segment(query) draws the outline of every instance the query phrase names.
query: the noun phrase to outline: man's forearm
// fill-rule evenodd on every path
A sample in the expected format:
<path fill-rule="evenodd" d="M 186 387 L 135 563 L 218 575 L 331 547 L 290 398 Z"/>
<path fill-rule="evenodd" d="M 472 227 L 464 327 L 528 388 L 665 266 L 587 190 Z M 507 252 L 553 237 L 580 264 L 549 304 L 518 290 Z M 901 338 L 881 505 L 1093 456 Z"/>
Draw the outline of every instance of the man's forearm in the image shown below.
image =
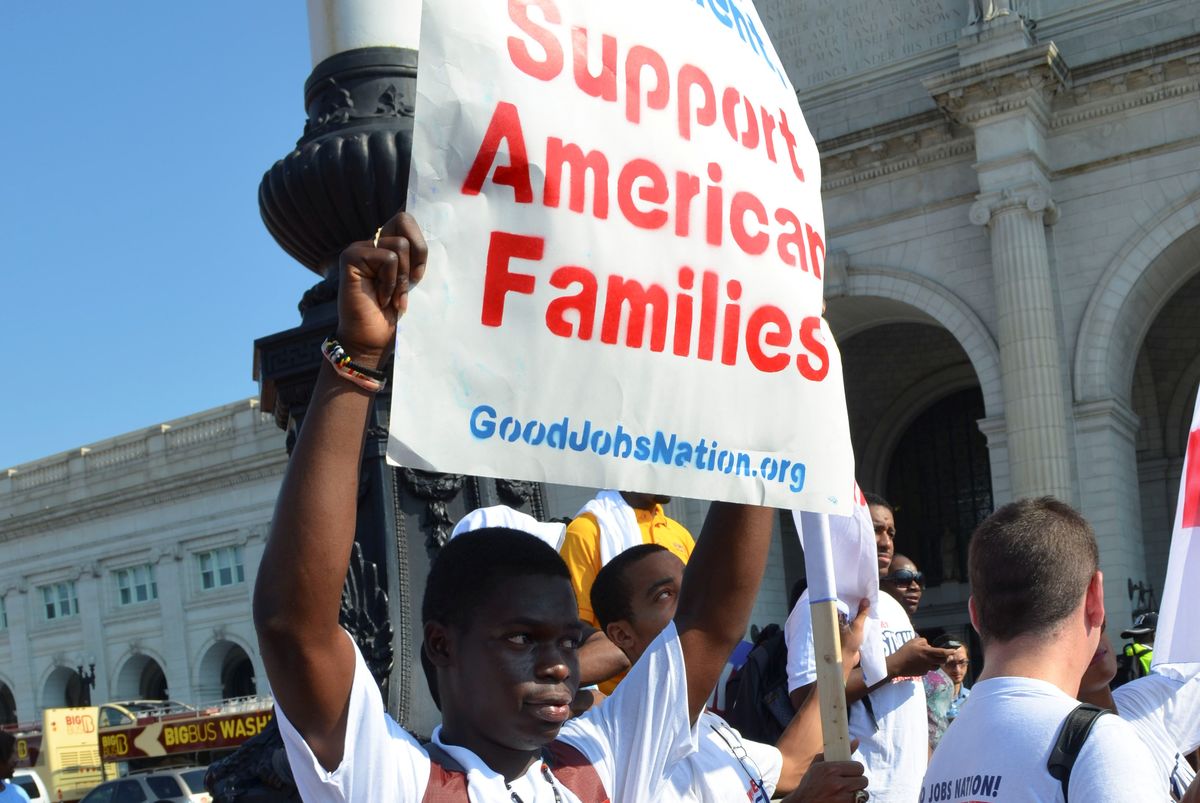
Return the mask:
<path fill-rule="evenodd" d="M 776 744 L 782 755 L 781 771 L 776 790 L 779 795 L 786 795 L 798 786 L 801 779 L 816 757 L 823 749 L 823 738 L 818 694 L 812 693 L 816 688 L 814 683 L 799 695 L 791 697 L 796 712 Z"/>
<path fill-rule="evenodd" d="M 774 511 L 768 508 L 720 502 L 712 502 L 701 535 L 686 568 L 675 618 L 687 664 L 689 708 L 693 722 L 704 706 L 732 650 L 744 635 L 765 567 L 773 527 Z"/>
<path fill-rule="evenodd" d="M 782 755 L 782 766 L 777 792 L 784 796 L 799 785 L 802 778 L 817 757 L 824 750 L 824 736 L 816 683 L 792 690 L 790 698 L 796 713 L 776 744 Z M 843 677 L 848 689 L 851 676 L 857 671 L 861 683 L 861 670 L 847 668 L 855 660 L 852 656 L 857 654 L 857 648 L 853 648 L 850 655 L 843 654 Z M 853 702 L 847 692 L 848 706 Z"/>
<path fill-rule="evenodd" d="M 846 681 L 846 698 L 848 704 L 852 704 L 861 700 L 867 696 L 871 690 L 866 686 L 863 671 L 860 667 L 856 667 L 850 671 Z M 876 686 L 877 687 L 888 681 L 886 679 Z"/>
<path fill-rule="evenodd" d="M 355 529 L 358 482 L 364 427 L 373 396 L 335 376 L 330 366 L 323 363 L 303 425 L 283 481 L 255 587 L 254 614 L 260 636 L 287 633 L 298 637 L 337 629 L 340 599 Z"/>
<path fill-rule="evenodd" d="M 597 684 L 610 679 L 629 669 L 630 662 L 627 656 L 602 632 L 597 630 L 587 637 L 579 651 L 580 677 L 580 686 Z"/>

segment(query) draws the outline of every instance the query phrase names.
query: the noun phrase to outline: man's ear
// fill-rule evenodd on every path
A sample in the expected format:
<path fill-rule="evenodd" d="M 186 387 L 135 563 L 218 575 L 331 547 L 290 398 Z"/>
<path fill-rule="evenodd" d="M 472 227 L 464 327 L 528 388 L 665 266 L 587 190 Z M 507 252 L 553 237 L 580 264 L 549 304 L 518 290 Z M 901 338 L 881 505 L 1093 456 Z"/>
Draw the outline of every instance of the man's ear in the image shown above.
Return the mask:
<path fill-rule="evenodd" d="M 628 655 L 634 647 L 636 641 L 636 637 L 630 624 L 625 620 L 618 620 L 609 623 L 604 632 L 610 640 L 619 648 Z"/>
<path fill-rule="evenodd" d="M 980 632 L 978 616 L 975 600 L 973 595 L 970 595 L 968 601 L 968 608 L 970 621 L 972 626 L 976 633 Z"/>
<path fill-rule="evenodd" d="M 450 628 L 438 621 L 429 621 L 424 624 L 424 651 L 434 666 L 444 667 L 452 663 L 455 649 L 453 634 Z"/>
<path fill-rule="evenodd" d="M 1106 615 L 1104 599 L 1103 576 L 1101 571 L 1097 570 L 1089 582 L 1085 596 L 1085 614 L 1089 628 L 1101 628 L 1105 620 Z"/>

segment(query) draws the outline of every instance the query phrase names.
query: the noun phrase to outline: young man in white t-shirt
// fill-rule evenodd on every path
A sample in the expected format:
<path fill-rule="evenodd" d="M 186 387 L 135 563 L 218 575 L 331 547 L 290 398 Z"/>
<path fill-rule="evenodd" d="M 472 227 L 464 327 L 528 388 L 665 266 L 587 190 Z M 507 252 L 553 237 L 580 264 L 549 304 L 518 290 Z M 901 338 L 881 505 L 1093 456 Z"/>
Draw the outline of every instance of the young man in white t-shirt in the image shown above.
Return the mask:
<path fill-rule="evenodd" d="M 766 561 L 774 516 L 769 509 L 714 503 L 687 573 L 676 615 L 604 708 L 567 722 L 579 679 L 577 647 L 583 631 L 566 567 L 553 549 L 529 534 L 503 529 L 459 536 L 442 549 L 432 565 L 423 606 L 424 650 L 435 670 L 443 718 L 430 747 L 421 745 L 386 715 L 380 695 L 356 646 L 337 621 L 354 532 L 362 436 L 378 382 L 370 375 L 386 361 L 412 285 L 424 270 L 426 247 L 413 218 L 401 213 L 386 224 L 375 242 L 354 243 L 341 254 L 337 340 L 358 368 L 323 364 L 283 483 L 254 596 L 255 622 L 293 775 L 305 801 L 470 801 L 474 803 L 614 803 L 653 800 L 671 765 L 695 749 L 693 726 L 729 654 L 744 633 Z"/>
<path fill-rule="evenodd" d="M 970 616 L 984 647 L 984 672 L 932 758 L 921 789 L 921 803 L 982 801 L 1063 802 L 1063 783 L 1050 775 L 1047 765 L 1065 719 L 1075 707 L 1081 678 L 1095 655 L 1105 617 L 1102 574 L 1098 569 L 1098 549 L 1090 526 L 1075 510 L 1052 498 L 1021 500 L 998 509 L 975 530 L 969 546 Z M 1169 800 L 1166 781 L 1134 728 L 1114 715 L 1100 716 L 1078 753 L 1069 777 L 1067 797 L 1076 803 Z"/>
<path fill-rule="evenodd" d="M 1168 778 L 1173 799 L 1182 799 L 1197 776 L 1185 757 L 1200 747 L 1200 663 L 1162 665 L 1154 668 L 1150 674 L 1124 684 L 1113 690 L 1109 686 L 1118 669 L 1116 653 L 1105 629 L 1092 660 L 1081 682 L 1078 699 L 1113 711 L 1137 730 L 1140 739 L 1150 750 L 1162 776 Z"/>
<path fill-rule="evenodd" d="M 889 593 L 879 593 L 877 614 L 882 632 L 889 678 L 868 690 L 861 669 L 854 669 L 847 679 L 846 692 L 849 704 L 849 733 L 860 744 L 854 757 L 865 765 L 872 803 L 912 803 L 917 797 L 929 754 L 926 702 L 922 678 L 947 660 L 954 651 L 932 647 L 924 638 L 917 637 L 905 609 Z M 806 591 L 789 614 L 785 627 L 788 652 L 788 685 L 793 706 L 798 710 L 815 694 L 816 660 L 808 595 Z M 887 576 L 894 553 L 895 526 L 892 506 L 876 494 L 865 495 L 875 533 L 879 574 Z"/>
<path fill-rule="evenodd" d="M 768 803 L 774 795 L 787 795 L 797 789 L 822 746 L 819 708 L 814 697 L 786 728 L 776 746 L 746 739 L 720 716 L 705 710 L 698 720 L 698 750 L 676 764 L 669 780 L 655 802 L 716 803 L 739 800 Z M 674 617 L 685 566 L 675 554 L 658 544 L 643 544 L 622 552 L 599 571 L 590 590 L 590 607 L 606 635 L 634 663 L 640 658 Z M 813 773 L 808 784 L 789 800 L 804 801 L 852 800 L 853 793 L 867 787 L 861 764 L 841 761 L 828 775 Z M 867 611 L 864 607 L 843 641 L 844 666 L 855 665 Z"/>

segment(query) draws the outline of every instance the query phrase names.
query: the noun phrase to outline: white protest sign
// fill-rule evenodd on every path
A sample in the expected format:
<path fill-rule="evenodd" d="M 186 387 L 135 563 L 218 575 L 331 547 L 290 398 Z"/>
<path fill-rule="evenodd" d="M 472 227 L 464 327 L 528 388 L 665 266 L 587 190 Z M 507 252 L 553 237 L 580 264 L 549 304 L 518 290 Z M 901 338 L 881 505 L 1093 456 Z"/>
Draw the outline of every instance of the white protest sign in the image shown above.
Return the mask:
<path fill-rule="evenodd" d="M 839 353 L 820 315 L 825 247 L 818 154 L 795 97 L 750 0 L 717 3 L 566 0 L 440 0 L 424 3 L 409 206 L 430 242 L 429 267 L 398 333 L 389 459 L 423 469 L 682 495 L 848 514 L 851 502 L 845 479 L 853 470 Z"/>
<path fill-rule="evenodd" d="M 1200 662 L 1200 576 L 1200 393 L 1189 432 L 1168 566 L 1154 645 L 1153 665 Z"/>
<path fill-rule="evenodd" d="M 885 646 L 878 617 L 879 576 L 877 543 L 875 539 L 874 526 L 865 496 L 857 484 L 853 482 L 853 510 L 850 516 L 827 516 L 825 525 L 820 520 L 824 514 L 794 511 L 793 516 L 805 555 L 806 574 L 808 581 L 807 595 L 809 604 L 835 599 L 839 601 L 839 608 L 852 619 L 857 613 L 859 601 L 867 599 L 871 607 L 865 627 L 860 657 L 866 683 L 871 687 L 887 678 Z"/>

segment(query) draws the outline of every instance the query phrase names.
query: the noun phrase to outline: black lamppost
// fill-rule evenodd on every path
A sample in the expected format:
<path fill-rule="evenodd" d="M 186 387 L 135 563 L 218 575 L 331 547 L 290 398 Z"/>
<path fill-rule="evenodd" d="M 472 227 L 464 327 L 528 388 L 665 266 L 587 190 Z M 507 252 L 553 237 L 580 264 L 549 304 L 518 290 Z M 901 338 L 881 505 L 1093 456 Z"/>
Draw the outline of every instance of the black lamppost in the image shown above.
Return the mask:
<path fill-rule="evenodd" d="M 80 683 L 80 705 L 85 706 L 91 706 L 91 691 L 95 686 L 96 676 L 95 671 L 95 661 L 91 656 L 83 657 L 81 656 L 77 665 L 77 672 Z M 84 667 L 85 662 L 87 664 L 88 670 L 85 674 Z"/>
<path fill-rule="evenodd" d="M 321 362 L 320 342 L 336 328 L 337 257 L 348 243 L 368 238 L 406 202 L 412 136 L 421 0 L 307 0 L 314 69 L 303 87 L 307 121 L 296 147 L 267 171 L 258 190 L 263 223 L 283 249 L 321 279 L 299 300 L 300 326 L 257 339 L 254 350 L 254 374 L 260 385 L 262 407 L 286 433 L 289 453 L 302 423 Z M 342 624 L 353 634 L 384 696 L 390 714 L 411 730 L 428 736 L 439 720 L 420 665 L 420 606 L 430 559 L 447 539 L 456 519 L 472 508 L 504 503 L 543 519 L 545 514 L 541 485 L 535 483 L 438 474 L 389 467 L 385 459 L 391 392 L 377 395 L 368 423 L 360 475 L 356 544 L 343 597 Z M 279 774 L 280 761 L 287 761 L 275 723 L 236 752 L 210 766 L 207 782 L 215 800 L 259 799 L 265 788 L 277 799 L 298 799 L 293 785 Z"/>

